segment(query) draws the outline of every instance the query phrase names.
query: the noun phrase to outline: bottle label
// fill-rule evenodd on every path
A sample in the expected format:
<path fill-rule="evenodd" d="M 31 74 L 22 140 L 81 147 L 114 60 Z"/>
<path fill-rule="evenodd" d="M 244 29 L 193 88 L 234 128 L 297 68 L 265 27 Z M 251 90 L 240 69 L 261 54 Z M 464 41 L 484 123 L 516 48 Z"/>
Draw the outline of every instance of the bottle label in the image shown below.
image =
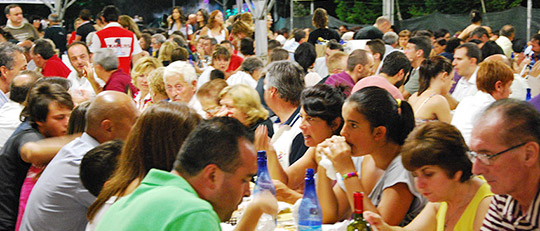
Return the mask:
<path fill-rule="evenodd" d="M 317 225 L 310 226 L 306 225 L 298 225 L 298 230 L 301 231 L 320 231 L 322 230 L 322 226 L 320 225 L 317 226 Z"/>

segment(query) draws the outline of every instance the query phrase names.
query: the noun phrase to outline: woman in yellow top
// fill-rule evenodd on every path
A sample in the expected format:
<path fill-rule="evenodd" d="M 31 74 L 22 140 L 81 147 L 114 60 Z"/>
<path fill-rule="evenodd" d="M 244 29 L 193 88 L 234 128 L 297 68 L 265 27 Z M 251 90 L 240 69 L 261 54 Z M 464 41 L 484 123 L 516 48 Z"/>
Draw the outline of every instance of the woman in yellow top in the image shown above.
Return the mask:
<path fill-rule="evenodd" d="M 395 230 L 420 230 L 424 231 L 463 230 L 480 230 L 483 219 L 488 210 L 492 194 L 488 184 L 479 177 L 472 177 L 472 164 L 467 155 L 468 149 L 459 131 L 452 125 L 440 121 L 426 123 L 418 127 L 410 134 L 402 148 L 402 161 L 405 168 L 412 172 L 415 179 L 417 189 L 430 201 L 416 218 L 405 227 L 390 226 L 383 221 L 379 215 L 371 212 L 365 212 L 365 219 L 380 231 Z"/>

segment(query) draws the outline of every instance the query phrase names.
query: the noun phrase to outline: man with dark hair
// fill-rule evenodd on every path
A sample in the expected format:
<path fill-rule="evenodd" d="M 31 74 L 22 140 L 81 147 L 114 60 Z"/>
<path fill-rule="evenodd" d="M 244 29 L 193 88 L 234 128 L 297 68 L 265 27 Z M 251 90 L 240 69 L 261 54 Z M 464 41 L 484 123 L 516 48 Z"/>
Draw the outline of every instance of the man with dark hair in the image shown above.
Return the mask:
<path fill-rule="evenodd" d="M 41 76 L 39 73 L 25 70 L 20 72 L 13 80 L 10 85 L 10 90 L 9 101 L 5 105 L 0 108 L 0 151 L 7 140 L 20 124 L 21 123 L 20 114 L 24 107 L 23 104 L 26 98 L 27 94 L 29 90 L 32 86 Z"/>
<path fill-rule="evenodd" d="M 403 83 L 405 79 L 411 68 L 410 60 L 401 52 L 391 52 L 384 60 L 381 67 L 380 74 L 372 76 L 367 77 L 362 79 L 356 83 L 352 91 L 353 93 L 363 88 L 371 86 L 375 86 L 383 88 L 387 90 L 394 98 L 404 100 L 402 93 L 398 89 Z"/>
<path fill-rule="evenodd" d="M 514 52 L 512 48 L 513 44 L 512 43 L 515 37 L 515 28 L 511 25 L 506 25 L 501 28 L 500 32 L 499 37 L 495 42 L 501 47 L 504 52 L 504 53 L 508 58 L 512 58 L 512 53 Z"/>
<path fill-rule="evenodd" d="M 49 163 L 37 182 L 30 195 L 20 228 L 21 231 L 35 230 L 54 231 L 61 230 L 84 231 L 87 223 L 86 213 L 89 206 L 94 202 L 95 198 L 85 189 L 80 180 L 79 166 L 82 158 L 89 150 L 104 142 L 116 139 L 124 140 L 127 136 L 139 113 L 131 97 L 123 93 L 112 91 L 106 91 L 97 95 L 90 105 L 86 114 L 86 123 L 85 132 L 79 137 L 64 146 Z"/>
<path fill-rule="evenodd" d="M 76 30 L 76 34 L 75 41 L 81 41 L 85 42 L 86 40 L 87 35 L 92 32 L 96 31 L 91 20 L 91 14 L 90 10 L 86 9 L 82 9 L 80 12 L 79 17 L 82 21 L 80 25 Z"/>
<path fill-rule="evenodd" d="M 293 59 L 294 61 L 293 53 L 294 55 L 294 52 L 299 45 L 307 41 L 306 31 L 300 29 L 296 29 L 293 34 L 293 38 L 287 40 L 283 46 L 283 49 L 287 50 L 292 61 Z"/>
<path fill-rule="evenodd" d="M 257 172 L 257 158 L 252 135 L 245 126 L 235 119 L 230 117 L 215 117 L 200 124 L 193 130 L 185 141 L 179 153 L 173 170 L 169 172 L 156 169 L 150 170 L 137 189 L 126 198 L 115 203 L 104 216 L 97 227 L 97 231 L 135 230 L 146 231 L 183 230 L 220 230 L 220 222 L 228 221 L 244 196 L 250 196 L 249 182 Z M 262 200 L 257 200 L 245 209 L 242 219 L 236 228 L 240 230 L 253 230 L 259 218 L 261 213 L 275 214 L 276 204 L 272 195 Z M 153 216 L 152 211 L 160 211 Z"/>
<path fill-rule="evenodd" d="M 413 69 L 409 77 L 404 86 L 403 95 L 406 100 L 413 94 L 418 91 L 419 87 L 419 69 L 421 64 L 424 60 L 428 59 L 431 52 L 431 40 L 429 37 L 421 36 L 417 36 L 409 39 L 407 46 L 404 51 L 410 62 Z"/>
<path fill-rule="evenodd" d="M 33 61 L 35 62 L 36 66 L 42 69 L 41 73 L 46 77 L 62 77 L 67 78 L 67 77 L 71 71 L 62 61 L 55 52 L 52 45 L 49 41 L 43 39 L 39 39 L 34 42 L 35 45 L 32 48 L 30 53 Z"/>
<path fill-rule="evenodd" d="M 103 29 L 97 32 L 92 38 L 92 42 L 89 48 L 94 53 L 100 48 L 109 48 L 115 50 L 120 64 L 119 66 L 125 73 L 129 74 L 131 70 L 131 63 L 135 63 L 142 54 L 142 50 L 134 33 L 123 28 L 118 22 L 120 11 L 113 5 L 103 7 L 101 18 L 106 25 Z"/>
<path fill-rule="evenodd" d="M 461 45 L 461 41 L 459 38 L 453 37 L 449 39 L 448 38 L 446 45 L 445 49 L 444 47 L 444 52 L 440 54 L 442 56 L 453 62 L 455 49 L 460 45 Z"/>
<path fill-rule="evenodd" d="M 276 151 L 279 161 L 284 169 L 291 165 L 303 155 L 307 149 L 303 141 L 303 136 L 300 129 L 301 120 L 300 118 L 300 99 L 301 93 L 305 86 L 303 69 L 296 62 L 290 61 L 277 61 L 270 64 L 266 69 L 267 73 L 264 82 L 264 99 L 269 108 L 276 114 L 280 122 L 273 127 L 279 127 L 272 137 L 271 143 Z"/>
<path fill-rule="evenodd" d="M 374 73 L 374 60 L 372 55 L 368 51 L 361 49 L 357 49 L 352 52 L 349 56 L 347 62 L 347 70 L 337 74 L 331 75 L 323 84 L 331 85 L 336 87 L 341 86 L 346 87 L 344 92 L 348 97 L 351 93 L 351 91 L 355 84 L 361 79 L 371 75 Z"/>
<path fill-rule="evenodd" d="M 74 105 L 68 92 L 61 86 L 47 82 L 42 82 L 33 86 L 28 95 L 25 106 L 21 114 L 24 118 L 24 122 L 20 124 L 16 131 L 10 136 L 0 154 L 0 185 L 1 189 L 0 194 L 0 230 L 14 230 L 19 210 L 19 199 L 21 195 L 21 188 L 31 165 L 41 166 L 47 163 L 54 157 L 54 153 L 47 153 L 33 152 L 31 146 L 36 142 L 45 138 L 62 136 L 66 134 L 69 117 L 72 109 Z"/>
<path fill-rule="evenodd" d="M 540 34 L 536 34 L 534 35 L 533 35 L 530 41 L 531 46 L 531 50 L 530 57 L 531 61 L 530 65 L 532 66 L 533 65 L 539 60 L 540 54 Z"/>
<path fill-rule="evenodd" d="M 8 19 L 4 30 L 10 33 L 17 41 L 21 42 L 29 38 L 38 39 L 39 35 L 35 28 L 30 24 L 24 21 L 23 13 L 22 9 L 19 5 L 15 4 L 11 4 L 5 7 L 5 14 L 7 19 Z"/>
<path fill-rule="evenodd" d="M 473 163 L 472 172 L 476 175 L 482 175 L 489 184 L 494 195 L 483 223 L 481 230 L 485 231 L 496 230 L 538 230 L 540 226 L 540 151 L 540 114 L 532 105 L 524 101 L 513 99 L 503 99 L 495 102 L 486 109 L 475 124 L 470 141 L 470 155 Z"/>
<path fill-rule="evenodd" d="M 478 64 L 482 61 L 481 52 L 477 45 L 472 43 L 464 43 L 456 48 L 454 56 L 454 60 L 452 64 L 456 73 L 461 77 L 457 83 L 452 96 L 455 100 L 460 101 L 467 96 L 473 95 L 477 92 L 476 79 L 476 74 L 478 70 Z"/>
<path fill-rule="evenodd" d="M 475 28 L 471 33 L 468 39 L 469 41 L 472 40 L 479 40 L 483 43 L 480 44 L 482 44 L 490 40 L 489 38 L 490 38 L 488 31 L 484 28 L 480 26 L 480 27 Z M 480 46 L 481 48 L 481 45 Z"/>
<path fill-rule="evenodd" d="M 48 16 L 49 26 L 45 29 L 43 38 L 52 40 L 59 51 L 61 55 L 62 53 L 63 55 L 66 50 L 67 39 L 66 36 L 66 31 L 60 24 L 62 21 L 59 15 L 54 13 Z"/>
<path fill-rule="evenodd" d="M 85 43 L 79 41 L 75 41 L 67 47 L 67 54 L 74 71 L 71 71 L 67 78 L 71 82 L 71 86 L 70 91 L 72 95 L 76 94 L 84 98 L 89 98 L 96 95 L 98 92 L 95 91 L 90 81 L 86 76 L 93 73 L 94 78 L 101 88 L 106 83 L 97 77 L 96 73 L 93 69 L 90 61 L 92 55 L 89 50 Z M 87 69 L 92 70 L 88 73 Z"/>
<path fill-rule="evenodd" d="M 367 42 L 366 45 L 365 50 L 371 53 L 374 59 L 374 70 L 378 70 L 386 52 L 386 48 L 384 42 L 380 39 L 375 39 Z"/>
<path fill-rule="evenodd" d="M 80 169 L 80 178 L 83 185 L 93 196 L 97 197 L 99 194 L 105 183 L 113 173 L 116 167 L 119 155 L 121 154 L 124 143 L 122 140 L 117 139 L 103 143 L 87 152 L 81 160 Z"/>
<path fill-rule="evenodd" d="M 23 49 L 9 42 L 4 43 L 0 44 L 0 109 L 6 103 L 8 102 L 8 98 L 7 94 L 9 91 L 10 85 L 14 77 L 22 70 L 26 70 L 27 62 L 24 53 Z"/>

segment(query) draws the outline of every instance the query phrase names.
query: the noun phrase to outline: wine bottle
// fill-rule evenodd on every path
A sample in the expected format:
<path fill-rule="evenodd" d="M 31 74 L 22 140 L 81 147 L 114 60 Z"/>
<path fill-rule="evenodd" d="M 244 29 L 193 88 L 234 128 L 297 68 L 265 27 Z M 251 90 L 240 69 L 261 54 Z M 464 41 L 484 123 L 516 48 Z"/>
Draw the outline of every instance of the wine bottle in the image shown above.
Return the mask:
<path fill-rule="evenodd" d="M 363 216 L 363 193 L 359 192 L 355 192 L 353 193 L 354 203 L 354 210 L 353 217 L 351 221 L 347 227 L 347 231 L 370 231 L 372 230 L 369 223 L 365 221 L 364 217 Z"/>
<path fill-rule="evenodd" d="M 308 168 L 306 171 L 304 194 L 299 207 L 298 216 L 298 231 L 309 231 L 322 230 L 322 211 L 316 192 L 315 188 L 314 175 L 314 169 Z"/>

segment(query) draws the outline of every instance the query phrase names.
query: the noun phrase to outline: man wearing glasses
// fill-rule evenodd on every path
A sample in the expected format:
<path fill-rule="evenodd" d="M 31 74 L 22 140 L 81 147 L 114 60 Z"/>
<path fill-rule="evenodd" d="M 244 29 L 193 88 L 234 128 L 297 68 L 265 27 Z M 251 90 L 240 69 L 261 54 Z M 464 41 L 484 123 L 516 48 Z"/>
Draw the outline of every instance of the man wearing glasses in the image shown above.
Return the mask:
<path fill-rule="evenodd" d="M 493 199 L 483 223 L 481 230 L 538 230 L 540 226 L 540 196 L 539 192 L 540 184 L 540 160 L 539 156 L 540 130 L 540 114 L 529 103 L 513 99 L 503 99 L 491 104 L 476 123 L 471 135 L 470 146 L 471 150 L 470 155 L 473 162 L 473 173 L 477 175 L 483 175 L 491 187 L 492 192 L 496 194 Z"/>

